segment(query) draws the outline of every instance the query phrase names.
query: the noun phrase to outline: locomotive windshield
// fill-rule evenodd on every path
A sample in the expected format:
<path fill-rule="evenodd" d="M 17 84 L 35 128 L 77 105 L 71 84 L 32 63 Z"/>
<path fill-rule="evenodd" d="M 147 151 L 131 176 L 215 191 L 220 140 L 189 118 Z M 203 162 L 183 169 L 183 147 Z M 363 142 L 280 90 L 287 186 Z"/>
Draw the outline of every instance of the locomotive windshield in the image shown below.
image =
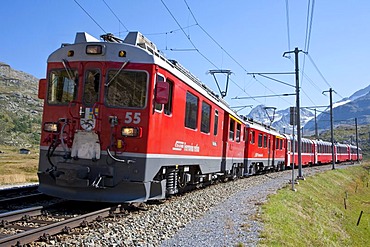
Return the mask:
<path fill-rule="evenodd" d="M 64 104 L 76 99 L 78 82 L 78 74 L 77 70 L 67 69 L 69 70 L 59 70 L 51 71 L 50 73 L 48 89 L 48 104 Z"/>
<path fill-rule="evenodd" d="M 106 99 L 106 103 L 110 106 L 123 107 L 144 108 L 146 103 L 147 87 L 147 83 L 148 77 L 146 72 L 132 71 L 122 71 L 112 70 L 108 72 Z"/>

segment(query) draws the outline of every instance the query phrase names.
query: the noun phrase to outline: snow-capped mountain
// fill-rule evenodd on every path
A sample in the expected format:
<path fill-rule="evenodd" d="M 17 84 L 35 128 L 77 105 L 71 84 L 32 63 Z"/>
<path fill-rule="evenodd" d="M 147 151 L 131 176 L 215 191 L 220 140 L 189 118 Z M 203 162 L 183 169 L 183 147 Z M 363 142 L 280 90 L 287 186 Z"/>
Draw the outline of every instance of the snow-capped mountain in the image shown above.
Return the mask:
<path fill-rule="evenodd" d="M 370 124 L 370 84 L 368 87 L 361 89 L 357 91 L 349 97 L 337 102 L 333 104 L 333 110 L 334 126 L 339 125 L 345 124 L 350 125 L 354 125 L 354 119 L 357 118 L 358 124 Z M 318 115 L 317 118 L 317 123 L 319 131 L 326 130 L 330 128 L 330 121 L 329 108 L 327 111 Z M 304 127 L 305 129 L 310 130 L 314 130 L 315 126 L 314 120 L 308 122 Z"/>
<path fill-rule="evenodd" d="M 274 112 L 273 109 L 266 108 L 264 105 L 259 105 L 254 108 L 251 111 L 247 116 L 247 117 L 251 118 L 255 121 L 257 121 L 267 125 L 270 125 L 278 130 L 283 133 L 291 133 L 293 127 L 289 124 L 290 122 L 290 109 L 288 108 L 283 110 L 279 110 Z M 313 113 L 305 109 L 301 109 L 301 126 L 303 126 L 314 117 Z M 272 125 L 271 123 L 272 120 Z"/>

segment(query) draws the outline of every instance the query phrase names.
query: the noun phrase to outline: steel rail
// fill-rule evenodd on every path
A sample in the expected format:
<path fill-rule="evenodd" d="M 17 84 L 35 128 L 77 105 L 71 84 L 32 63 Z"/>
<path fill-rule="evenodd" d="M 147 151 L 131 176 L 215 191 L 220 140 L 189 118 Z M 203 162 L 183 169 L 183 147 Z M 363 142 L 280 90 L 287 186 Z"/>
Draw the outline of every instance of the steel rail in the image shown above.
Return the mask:
<path fill-rule="evenodd" d="M 50 224 L 30 230 L 1 238 L 0 239 L 0 247 L 16 245 L 16 246 L 29 243 L 38 240 L 42 237 L 47 238 L 52 235 L 63 232 L 69 232 L 70 229 L 78 227 L 82 225 L 99 219 L 108 217 L 111 213 L 116 211 L 122 207 L 120 206 L 116 207 L 111 207 L 102 209 L 72 218 L 67 219 L 63 221 L 58 222 L 54 222 Z"/>
<path fill-rule="evenodd" d="M 40 192 L 36 192 L 32 194 L 18 196 L 16 197 L 12 197 L 8 198 L 0 199 L 0 205 L 5 205 L 10 203 L 14 201 L 15 202 L 21 200 L 28 200 L 35 197 L 46 196 L 46 195 Z"/>
<path fill-rule="evenodd" d="M 0 214 L 0 222 L 4 225 L 7 223 L 16 221 L 20 220 L 26 215 L 31 217 L 34 216 L 40 215 L 42 214 L 42 210 L 45 207 L 39 206 L 35 207 L 29 208 L 13 211 Z"/>

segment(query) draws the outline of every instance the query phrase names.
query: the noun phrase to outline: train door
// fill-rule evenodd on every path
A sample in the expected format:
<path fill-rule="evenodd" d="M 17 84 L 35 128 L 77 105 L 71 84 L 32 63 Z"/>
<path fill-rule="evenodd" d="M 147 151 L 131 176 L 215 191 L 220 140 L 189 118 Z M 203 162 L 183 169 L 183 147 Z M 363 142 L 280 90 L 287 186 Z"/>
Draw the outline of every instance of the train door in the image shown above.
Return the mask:
<path fill-rule="evenodd" d="M 102 78 L 101 74 L 101 69 L 99 68 L 99 64 L 93 63 L 87 63 L 85 67 L 83 82 L 82 103 L 80 107 L 80 124 L 83 129 L 88 130 L 97 129 L 98 125 L 97 120 L 99 115 L 100 103 L 99 105 L 101 95 L 100 94 L 101 82 Z"/>
<path fill-rule="evenodd" d="M 271 139 L 272 139 L 270 134 L 267 134 L 267 153 L 268 157 L 267 164 L 267 169 L 269 169 L 272 165 L 272 150 Z"/>
<path fill-rule="evenodd" d="M 314 162 L 313 160 L 314 164 L 318 164 L 318 145 L 316 141 L 314 141 L 313 144 Z"/>
<path fill-rule="evenodd" d="M 272 151 L 272 165 L 275 170 L 275 166 L 277 166 L 276 161 L 276 150 L 278 146 L 276 145 L 280 144 L 276 142 L 278 142 L 278 139 L 275 137 L 277 136 L 271 135 Z"/>
<path fill-rule="evenodd" d="M 191 99 L 198 99 L 193 94 L 187 93 L 185 94 L 189 96 L 179 93 L 180 91 L 175 90 L 175 83 L 179 83 L 176 77 L 173 77 L 164 70 L 161 75 L 158 71 L 155 75 L 154 80 L 154 93 L 155 95 L 160 92 L 159 89 L 162 82 L 166 82 L 168 86 L 168 99 L 167 103 L 159 103 L 153 100 L 153 105 L 151 109 L 150 125 L 151 135 L 156 144 L 151 146 L 154 148 L 155 152 L 162 152 L 164 148 L 168 149 L 172 147 L 177 143 L 182 143 L 192 139 L 185 136 L 184 132 L 179 132 L 178 131 L 176 135 L 172 134 L 172 135 L 167 134 L 171 132 L 175 129 L 174 126 L 180 127 L 181 125 L 184 126 L 184 123 L 177 118 L 173 118 L 174 102 L 175 92 L 177 95 L 177 97 L 182 97 L 181 95 L 186 96 L 184 97 L 192 96 Z M 192 103 L 188 105 L 189 109 L 186 108 L 184 111 L 189 113 L 188 120 L 186 120 L 191 122 L 192 128 L 196 128 L 197 121 L 193 122 L 193 114 L 197 113 L 198 104 L 196 100 L 189 103 Z M 187 97 L 186 100 L 190 100 Z"/>
<path fill-rule="evenodd" d="M 292 162 L 291 159 L 291 140 L 289 136 L 286 139 L 286 166 L 290 166 L 291 162 Z"/>
<path fill-rule="evenodd" d="M 223 133 L 223 150 L 222 154 L 223 158 L 221 169 L 222 167 L 222 171 L 226 171 L 231 169 L 232 165 L 232 161 L 230 159 L 230 153 L 233 149 L 233 144 L 235 128 L 235 120 L 231 119 L 228 114 L 224 114 Z"/>

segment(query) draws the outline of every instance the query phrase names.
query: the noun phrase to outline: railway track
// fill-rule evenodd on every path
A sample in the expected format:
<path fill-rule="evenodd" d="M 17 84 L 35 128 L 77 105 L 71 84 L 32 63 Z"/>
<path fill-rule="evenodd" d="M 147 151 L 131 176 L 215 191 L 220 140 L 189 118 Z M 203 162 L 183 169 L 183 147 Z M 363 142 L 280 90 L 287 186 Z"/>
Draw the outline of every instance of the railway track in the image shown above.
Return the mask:
<path fill-rule="evenodd" d="M 19 187 L 15 187 L 3 189 L 0 189 L 0 202 L 7 201 L 5 200 L 14 197 L 22 196 L 26 197 L 29 195 L 40 194 L 40 192 L 38 190 L 38 185 L 30 185 L 32 186 Z"/>
<path fill-rule="evenodd" d="M 53 198 L 42 193 L 37 190 L 38 186 L 34 184 L 34 186 L 21 187 L 5 189 L 0 190 L 0 213 L 4 213 L 10 211 L 27 207 L 38 206 L 45 204 Z"/>
<path fill-rule="evenodd" d="M 43 206 L 29 208 L 0 214 L 0 247 L 11 246 L 21 246 L 31 242 L 40 240 L 48 242 L 51 236 L 60 233 L 70 233 L 73 228 L 84 226 L 88 226 L 91 222 L 100 221 L 105 218 L 121 212 L 124 208 L 120 205 L 116 206 L 106 207 L 76 216 L 72 215 L 63 215 L 56 213 L 52 215 L 48 215 L 49 207 L 41 207 Z"/>

